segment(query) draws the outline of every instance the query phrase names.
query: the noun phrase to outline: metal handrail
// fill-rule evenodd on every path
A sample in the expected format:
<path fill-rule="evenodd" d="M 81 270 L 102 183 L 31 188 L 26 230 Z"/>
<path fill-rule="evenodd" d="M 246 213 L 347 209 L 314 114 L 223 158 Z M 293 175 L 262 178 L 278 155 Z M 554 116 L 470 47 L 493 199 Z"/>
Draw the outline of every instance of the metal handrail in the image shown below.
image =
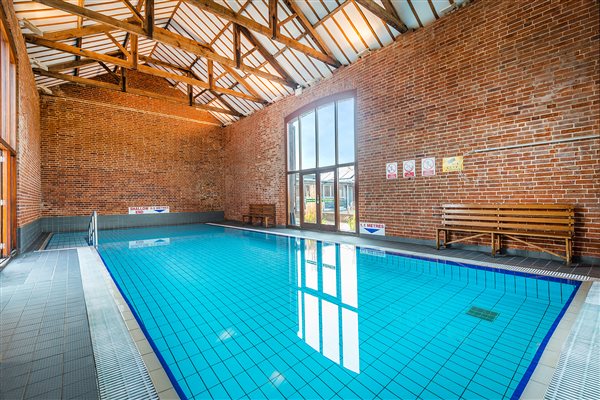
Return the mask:
<path fill-rule="evenodd" d="M 88 225 L 88 245 L 93 246 L 96 248 L 98 247 L 98 234 L 97 211 L 95 211 L 91 214 L 90 219 L 90 221 Z"/>

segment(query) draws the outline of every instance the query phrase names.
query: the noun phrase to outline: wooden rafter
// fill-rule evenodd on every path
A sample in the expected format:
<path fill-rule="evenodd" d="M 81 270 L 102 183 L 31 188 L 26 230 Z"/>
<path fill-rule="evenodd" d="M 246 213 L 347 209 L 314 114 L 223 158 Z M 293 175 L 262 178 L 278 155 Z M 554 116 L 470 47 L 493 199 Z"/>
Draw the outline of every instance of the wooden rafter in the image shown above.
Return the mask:
<path fill-rule="evenodd" d="M 288 86 L 297 87 L 298 83 L 296 82 L 278 62 L 274 56 L 259 42 L 249 30 L 244 27 L 240 27 L 240 31 L 250 42 L 252 46 L 256 47 L 259 52 L 265 59 L 287 82 Z"/>
<path fill-rule="evenodd" d="M 152 39 L 154 35 L 154 0 L 145 0 L 145 12 L 144 27 L 146 34 L 148 38 Z"/>
<path fill-rule="evenodd" d="M 83 42 L 83 37 L 77 37 L 75 46 L 79 48 L 82 48 Z M 77 28 L 81 28 L 83 24 L 83 19 L 80 15 L 77 19 Z M 79 74 L 79 68 L 75 68 L 73 74 L 76 76 L 80 75 Z M 85 0 L 78 0 L 78 4 L 79 6 L 83 6 Z M 78 55 L 75 58 L 75 60 L 78 60 L 82 57 Z"/>
<path fill-rule="evenodd" d="M 101 61 L 115 65 L 129 67 L 128 61 L 121 58 L 116 57 L 83 49 L 60 42 L 55 42 L 29 34 L 23 34 L 24 38 L 26 42 L 65 52 L 79 56 L 91 58 L 97 61 Z"/>
<path fill-rule="evenodd" d="M 191 84 L 199 87 L 208 89 L 210 84 L 197 79 L 193 79 L 153 68 L 143 65 L 139 65 L 135 68 L 135 63 L 130 58 L 126 60 L 117 57 L 82 49 L 59 42 L 54 42 L 25 33 L 24 37 L 27 42 L 58 50 L 108 63 L 128 69 L 136 69 L 144 73 Z M 261 103 L 266 102 L 262 97 L 253 95 L 248 95 L 244 93 L 233 90 L 217 87 L 214 90 L 221 93 Z"/>
<path fill-rule="evenodd" d="M 138 36 L 136 35 L 131 35 L 130 42 L 130 51 L 128 59 L 130 62 L 133 68 L 135 69 L 137 68 L 139 56 L 138 51 Z"/>
<path fill-rule="evenodd" d="M 210 88 L 208 83 L 197 79 L 186 76 L 179 75 L 165 71 L 152 68 L 145 65 L 139 65 L 138 70 L 143 73 L 186 83 L 205 89 L 209 89 Z M 220 93 L 225 94 L 260 103 L 265 102 L 261 98 L 243 93 L 237 91 L 219 87 L 215 87 L 214 90 Z"/>
<path fill-rule="evenodd" d="M 234 23 L 232 27 L 233 37 L 233 49 L 234 61 L 236 65 L 236 68 L 240 69 L 241 63 L 241 44 L 240 31 L 240 27 L 239 25 Z"/>
<path fill-rule="evenodd" d="M 432 1 L 433 0 L 428 0 L 428 3 L 433 14 L 436 19 L 439 19 L 439 14 L 438 14 Z"/>
<path fill-rule="evenodd" d="M 268 0 L 268 13 L 269 27 L 271 31 L 271 39 L 276 40 L 279 34 L 279 27 L 277 14 L 278 12 L 278 0 Z"/>
<path fill-rule="evenodd" d="M 95 87 L 109 90 L 122 91 L 132 94 L 174 102 L 185 105 L 188 103 L 187 99 L 164 95 L 139 89 L 131 88 L 124 85 L 119 85 L 101 81 L 48 71 L 36 68 L 32 71 L 37 75 L 44 76 L 69 82 L 85 86 Z M 231 115 L 238 117 L 243 116 L 239 113 L 230 111 L 215 107 L 195 103 L 192 107 L 203 110 Z M 121 78 L 122 82 L 126 82 L 126 79 Z"/>
<path fill-rule="evenodd" d="M 178 65 L 167 62 L 151 57 L 147 56 L 139 55 L 139 59 L 144 62 L 176 70 L 186 73 L 190 71 L 191 70 L 187 67 Z"/>
<path fill-rule="evenodd" d="M 79 68 L 99 62 L 93 59 L 87 58 L 83 58 L 79 60 L 72 60 L 56 64 L 51 65 L 48 67 L 50 72 L 58 72 L 75 68 Z M 117 57 L 120 55 L 120 52 L 115 52 L 111 53 L 106 53 L 106 55 Z"/>
<path fill-rule="evenodd" d="M 104 30 L 121 30 L 144 37 L 148 37 L 142 25 L 129 20 L 119 20 L 85 8 L 79 7 L 61 0 L 33 0 L 40 3 L 72 14 L 84 16 L 89 19 L 104 25 Z M 218 54 L 206 45 L 164 29 L 155 26 L 153 30 L 153 40 L 197 55 L 207 59 L 211 59 L 223 65 L 235 68 L 236 66 L 234 61 Z M 269 73 L 257 68 L 253 68 L 246 65 L 242 64 L 239 69 L 244 72 L 253 74 L 262 78 L 288 86 L 288 82 L 283 78 Z"/>
<path fill-rule="evenodd" d="M 303 28 L 308 36 L 316 43 L 320 50 L 331 57 L 334 57 L 333 54 L 325 42 L 316 31 L 316 30 L 302 11 L 295 1 L 291 0 L 283 0 L 284 2 L 292 12 L 295 16 L 300 24 Z"/>
<path fill-rule="evenodd" d="M 401 20 L 401 19 L 395 8 L 392 3 L 392 0 L 381 0 L 385 10 L 395 17 L 396 19 Z"/>
<path fill-rule="evenodd" d="M 210 87 L 211 91 L 214 86 L 214 67 L 213 62 L 212 60 L 208 60 L 207 63 L 207 69 L 208 77 L 209 89 Z"/>
<path fill-rule="evenodd" d="M 98 61 L 99 65 L 118 83 L 120 83 L 120 79 L 119 76 L 114 73 L 104 62 L 100 61 Z"/>
<path fill-rule="evenodd" d="M 396 16 L 392 13 L 384 8 L 380 6 L 372 0 L 354 0 L 355 2 L 363 7 L 375 15 L 383 21 L 401 33 L 404 33 L 408 31 L 408 27 Z"/>
<path fill-rule="evenodd" d="M 132 13 L 135 19 L 136 18 L 139 22 L 143 22 L 144 20 L 144 18 L 136 7 L 128 0 L 121 0 Z"/>
<path fill-rule="evenodd" d="M 267 27 L 257 22 L 250 18 L 240 15 L 229 8 L 210 0 L 185 0 L 186 2 L 226 20 L 236 23 L 243 27 L 266 36 L 270 38 L 272 31 Z M 334 67 L 339 67 L 341 64 L 335 59 L 324 53 L 309 46 L 303 44 L 294 39 L 279 34 L 274 40 L 306 55 L 321 61 Z"/>

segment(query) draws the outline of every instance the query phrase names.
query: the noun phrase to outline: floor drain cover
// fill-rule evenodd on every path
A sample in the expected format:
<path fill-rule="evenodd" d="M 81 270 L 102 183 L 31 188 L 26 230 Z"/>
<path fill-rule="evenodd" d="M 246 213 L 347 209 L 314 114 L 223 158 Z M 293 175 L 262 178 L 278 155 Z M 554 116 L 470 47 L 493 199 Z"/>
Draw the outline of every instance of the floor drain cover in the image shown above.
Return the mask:
<path fill-rule="evenodd" d="M 492 322 L 496 319 L 499 314 L 499 313 L 489 310 L 473 306 L 467 311 L 468 315 L 482 319 L 487 321 Z"/>

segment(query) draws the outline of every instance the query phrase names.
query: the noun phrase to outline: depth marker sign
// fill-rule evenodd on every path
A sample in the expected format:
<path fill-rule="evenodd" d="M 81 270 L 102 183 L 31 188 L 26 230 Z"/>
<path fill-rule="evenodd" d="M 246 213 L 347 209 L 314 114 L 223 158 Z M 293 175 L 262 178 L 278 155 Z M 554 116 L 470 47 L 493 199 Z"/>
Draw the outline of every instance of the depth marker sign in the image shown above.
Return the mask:
<path fill-rule="evenodd" d="M 375 223 L 370 223 L 360 222 L 359 227 L 360 225 L 360 228 L 359 233 L 364 234 L 374 235 L 385 236 L 385 224 Z"/>
<path fill-rule="evenodd" d="M 140 207 L 129 207 L 129 214 L 150 214 L 169 213 L 170 211 L 169 206 L 142 206 Z"/>

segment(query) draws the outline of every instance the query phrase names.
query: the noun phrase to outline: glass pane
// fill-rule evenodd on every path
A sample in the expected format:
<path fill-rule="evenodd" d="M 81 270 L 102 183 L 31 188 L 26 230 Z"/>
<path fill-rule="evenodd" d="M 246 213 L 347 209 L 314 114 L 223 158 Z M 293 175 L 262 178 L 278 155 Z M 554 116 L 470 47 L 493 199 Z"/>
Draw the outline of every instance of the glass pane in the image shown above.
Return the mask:
<path fill-rule="evenodd" d="M 314 111 L 312 112 L 300 117 L 301 141 L 302 148 L 301 153 L 301 168 L 304 169 L 316 168 L 316 148 L 315 125 L 315 115 Z"/>
<path fill-rule="evenodd" d="M 299 170 L 299 143 L 298 120 L 296 119 L 288 124 L 288 170 L 290 171 Z"/>
<path fill-rule="evenodd" d="M 317 110 L 317 119 L 319 147 L 319 167 L 327 166 L 331 166 L 335 164 L 335 109 L 334 102 L 330 104 L 322 107 Z"/>
<path fill-rule="evenodd" d="M 300 199 L 299 174 L 295 173 L 296 174 L 288 174 L 288 224 L 298 226 L 300 223 Z"/>
<path fill-rule="evenodd" d="M 334 193 L 335 175 L 333 170 L 329 172 L 324 172 L 320 174 L 320 188 L 321 224 L 326 225 L 335 225 L 335 200 Z"/>
<path fill-rule="evenodd" d="M 308 174 L 303 176 L 303 195 L 304 209 L 303 222 L 306 223 L 313 223 L 313 224 L 317 222 L 316 213 L 316 174 Z"/>
<path fill-rule="evenodd" d="M 356 232 L 355 196 L 355 175 L 354 166 L 350 167 L 346 167 L 338 168 L 338 191 L 339 195 L 338 199 L 339 217 L 340 219 L 339 230 L 345 232 Z"/>
<path fill-rule="evenodd" d="M 354 135 L 354 98 L 338 101 L 338 163 L 341 164 L 354 162 L 355 158 Z"/>

